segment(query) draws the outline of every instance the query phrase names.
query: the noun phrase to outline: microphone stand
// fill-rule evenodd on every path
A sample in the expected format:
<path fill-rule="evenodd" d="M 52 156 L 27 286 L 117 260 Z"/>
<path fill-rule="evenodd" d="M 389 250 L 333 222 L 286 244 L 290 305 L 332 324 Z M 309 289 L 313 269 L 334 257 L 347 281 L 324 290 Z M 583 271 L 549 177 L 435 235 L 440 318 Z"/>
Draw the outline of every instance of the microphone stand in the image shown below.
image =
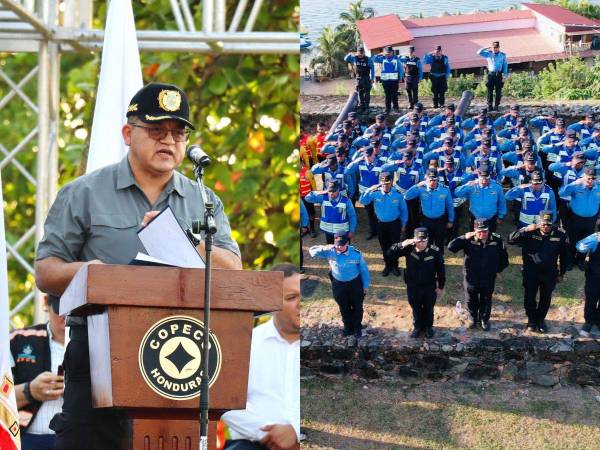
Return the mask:
<path fill-rule="evenodd" d="M 204 168 L 200 165 L 195 165 L 194 174 L 198 183 L 205 210 L 203 221 L 194 221 L 193 225 L 195 234 L 205 231 L 205 278 L 204 301 L 204 325 L 203 346 L 201 354 L 201 374 L 200 397 L 199 402 L 200 412 L 199 416 L 200 422 L 200 435 L 199 450 L 208 450 L 209 398 L 209 357 L 210 313 L 211 279 L 211 256 L 213 236 L 217 231 L 214 215 L 214 204 L 208 199 L 203 181 Z"/>

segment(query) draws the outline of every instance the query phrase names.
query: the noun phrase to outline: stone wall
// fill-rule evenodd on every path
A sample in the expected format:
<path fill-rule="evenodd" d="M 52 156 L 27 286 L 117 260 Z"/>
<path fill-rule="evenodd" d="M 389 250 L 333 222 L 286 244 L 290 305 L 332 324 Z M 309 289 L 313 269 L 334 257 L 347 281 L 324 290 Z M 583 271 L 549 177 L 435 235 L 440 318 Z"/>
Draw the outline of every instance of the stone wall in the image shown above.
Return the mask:
<path fill-rule="evenodd" d="M 332 124 L 341 110 L 347 98 L 346 96 L 303 96 L 301 100 L 301 125 L 311 132 L 315 129 L 317 121 L 323 121 L 328 125 Z M 582 119 L 584 114 L 590 110 L 600 112 L 600 103 L 596 101 L 584 102 L 578 101 L 558 103 L 529 101 L 523 102 L 515 101 L 521 105 L 521 115 L 528 117 L 544 114 L 554 110 L 569 123 Z M 375 115 L 384 112 L 382 107 L 373 105 L 368 114 L 360 116 L 363 122 L 369 124 L 375 122 Z M 468 112 L 467 116 L 475 115 L 485 106 L 485 102 L 480 99 L 475 99 Z M 431 99 L 422 99 L 429 115 L 437 114 L 440 110 L 427 109 L 431 104 Z M 401 115 L 408 111 L 401 106 L 401 114 L 390 114 L 389 120 L 391 124 Z M 495 118 L 505 112 L 491 112 L 490 116 Z M 460 99 L 448 99 L 446 103 L 454 102 L 456 105 Z M 506 108 L 512 101 L 503 99 L 503 104 Z"/>
<path fill-rule="evenodd" d="M 412 384 L 430 380 L 457 379 L 501 379 L 547 386 L 575 384 L 580 385 L 600 386 L 600 339 L 579 337 L 577 328 L 571 326 L 566 327 L 550 337 L 538 335 L 526 336 L 519 330 L 513 329 L 503 330 L 493 338 L 470 336 L 464 329 L 453 332 L 439 330 L 435 338 L 429 340 L 401 338 L 379 329 L 369 329 L 361 339 L 352 345 L 333 327 L 321 325 L 313 328 L 303 328 L 301 344 L 301 364 L 302 376 L 327 375 L 352 375 L 364 379 L 393 380 Z"/>

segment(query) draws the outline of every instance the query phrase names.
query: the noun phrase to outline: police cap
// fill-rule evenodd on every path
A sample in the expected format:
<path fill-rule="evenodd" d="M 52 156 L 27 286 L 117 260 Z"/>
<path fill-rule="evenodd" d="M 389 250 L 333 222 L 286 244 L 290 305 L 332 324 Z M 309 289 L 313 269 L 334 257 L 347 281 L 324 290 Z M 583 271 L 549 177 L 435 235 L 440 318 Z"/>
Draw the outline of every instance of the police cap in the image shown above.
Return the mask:
<path fill-rule="evenodd" d="M 532 149 L 532 142 L 530 140 L 526 140 L 522 142 L 522 148 L 525 150 L 530 149 L 528 150 Z"/>
<path fill-rule="evenodd" d="M 441 45 L 437 45 L 435 48 L 436 51 L 440 51 L 442 50 L 442 46 Z"/>
<path fill-rule="evenodd" d="M 337 147 L 335 151 L 335 154 L 338 155 L 345 155 L 347 154 L 347 150 L 343 148 L 339 147 Z"/>
<path fill-rule="evenodd" d="M 410 53 L 415 52 L 415 47 L 413 46 L 409 46 L 409 51 Z"/>
<path fill-rule="evenodd" d="M 447 135 L 451 137 L 454 137 L 456 134 L 456 128 L 453 126 L 449 126 L 447 129 Z"/>
<path fill-rule="evenodd" d="M 573 160 L 584 161 L 586 160 L 584 153 L 585 152 L 579 151 L 578 152 L 574 152 L 572 158 Z"/>
<path fill-rule="evenodd" d="M 363 45 L 359 45 L 357 48 L 357 52 L 364 52 L 364 50 L 365 50 Z"/>
<path fill-rule="evenodd" d="M 349 237 L 347 232 L 336 232 L 334 236 L 334 240 L 335 244 L 340 245 L 342 246 L 347 244 L 349 241 Z"/>
<path fill-rule="evenodd" d="M 364 147 L 364 154 L 368 156 L 370 156 L 374 154 L 374 149 L 372 145 L 367 145 L 369 146 Z"/>
<path fill-rule="evenodd" d="M 523 117 L 519 117 L 516 123 L 518 128 L 525 127 L 526 125 L 526 119 Z"/>
<path fill-rule="evenodd" d="M 343 127 L 346 128 L 350 128 L 352 125 L 352 121 L 348 119 L 347 119 L 343 121 Z"/>
<path fill-rule="evenodd" d="M 336 192 L 340 190 L 340 186 L 338 181 L 336 180 L 330 179 L 327 183 L 327 191 L 330 192 Z"/>
<path fill-rule="evenodd" d="M 405 150 L 401 154 L 404 159 L 412 159 L 414 156 L 413 152 Z"/>
<path fill-rule="evenodd" d="M 556 125 L 559 126 L 563 126 L 565 125 L 565 121 L 564 118 L 557 118 L 556 121 Z"/>
<path fill-rule="evenodd" d="M 524 157 L 523 160 L 529 162 L 534 162 L 537 160 L 532 152 L 527 152 Z"/>
<path fill-rule="evenodd" d="M 530 178 L 532 184 L 542 184 L 543 182 L 543 180 L 541 172 L 537 170 L 534 170 Z"/>
<path fill-rule="evenodd" d="M 418 114 L 419 113 L 411 113 L 409 117 L 410 117 L 410 121 L 416 121 L 420 120 L 420 118 Z"/>
<path fill-rule="evenodd" d="M 149 83 L 138 91 L 132 98 L 128 106 L 126 116 L 128 117 L 137 117 L 142 121 L 146 123 L 157 123 L 164 120 L 177 120 L 194 130 L 194 127 L 189 120 L 189 105 L 186 94 L 178 87 L 170 84 L 160 83 Z"/>
<path fill-rule="evenodd" d="M 553 222 L 553 216 L 552 211 L 548 210 L 541 210 L 539 214 L 539 223 L 542 224 L 552 224 Z"/>
<path fill-rule="evenodd" d="M 520 105 L 518 104 L 511 104 L 510 106 L 510 110 L 515 111 L 519 111 L 520 109 Z"/>
<path fill-rule="evenodd" d="M 429 168 L 426 173 L 426 177 L 431 180 L 434 179 L 438 179 L 438 174 L 436 169 L 434 168 Z M 437 160 L 436 161 L 437 163 Z"/>
<path fill-rule="evenodd" d="M 385 46 L 384 48 L 384 52 L 393 52 L 393 50 L 392 46 Z"/>
<path fill-rule="evenodd" d="M 449 103 L 446 107 L 447 110 L 450 111 L 454 112 L 456 108 L 454 103 Z"/>
<path fill-rule="evenodd" d="M 415 105 L 415 111 L 420 112 L 422 112 L 424 108 L 422 103 L 421 102 L 417 102 Z"/>
<path fill-rule="evenodd" d="M 585 118 L 588 118 L 592 120 L 596 120 L 598 113 L 595 112 L 590 110 L 585 114 Z"/>
<path fill-rule="evenodd" d="M 378 114 L 377 114 L 375 118 L 378 121 L 384 121 L 386 119 L 386 115 L 382 113 Z"/>
<path fill-rule="evenodd" d="M 480 178 L 489 178 L 490 176 L 489 166 L 486 164 L 481 164 L 478 169 L 478 173 Z"/>
<path fill-rule="evenodd" d="M 584 172 L 585 175 L 590 176 L 595 179 L 596 177 L 596 172 L 595 168 L 591 167 L 587 167 Z"/>
<path fill-rule="evenodd" d="M 499 41 L 493 41 L 492 46 L 495 47 L 499 47 L 500 45 Z"/>
<path fill-rule="evenodd" d="M 379 176 L 379 181 L 382 183 L 386 184 L 390 184 L 392 181 L 392 175 L 388 172 L 381 172 Z"/>
<path fill-rule="evenodd" d="M 337 163 L 336 156 L 335 154 L 328 154 L 326 158 L 329 165 L 334 165 Z M 337 150 L 336 151 L 337 153 Z"/>
<path fill-rule="evenodd" d="M 447 146 L 452 146 L 453 144 L 453 139 L 449 137 L 447 137 L 443 139 L 443 144 Z"/>
<path fill-rule="evenodd" d="M 428 232 L 427 228 L 423 227 L 416 227 L 414 231 L 414 240 L 417 241 L 426 241 L 428 238 Z"/>
<path fill-rule="evenodd" d="M 488 114 L 488 109 L 487 107 L 483 107 L 481 111 L 480 115 L 485 116 Z"/>
<path fill-rule="evenodd" d="M 489 230 L 488 224 L 486 220 L 482 218 L 480 218 L 474 220 L 474 230 L 479 231 L 484 231 Z"/>
<path fill-rule="evenodd" d="M 577 139 L 577 134 L 575 130 L 571 129 L 567 129 L 566 133 L 566 137 L 568 138 Z"/>
<path fill-rule="evenodd" d="M 485 117 L 481 116 L 478 120 L 478 124 L 483 125 L 487 124 L 487 119 Z"/>
<path fill-rule="evenodd" d="M 344 142 L 348 141 L 348 137 L 347 135 L 343 133 L 339 133 L 337 136 L 337 141 L 340 142 Z"/>
<path fill-rule="evenodd" d="M 489 139 L 483 139 L 481 142 L 482 146 L 491 147 L 491 140 Z"/>
<path fill-rule="evenodd" d="M 450 155 L 446 155 L 444 159 L 445 166 L 446 165 L 454 166 L 454 158 Z"/>
<path fill-rule="evenodd" d="M 418 142 L 414 137 L 411 137 L 407 139 L 407 147 L 416 147 Z"/>
<path fill-rule="evenodd" d="M 350 112 L 349 112 L 347 117 L 349 118 L 347 119 L 355 119 L 357 117 L 357 113 L 354 111 Z"/>

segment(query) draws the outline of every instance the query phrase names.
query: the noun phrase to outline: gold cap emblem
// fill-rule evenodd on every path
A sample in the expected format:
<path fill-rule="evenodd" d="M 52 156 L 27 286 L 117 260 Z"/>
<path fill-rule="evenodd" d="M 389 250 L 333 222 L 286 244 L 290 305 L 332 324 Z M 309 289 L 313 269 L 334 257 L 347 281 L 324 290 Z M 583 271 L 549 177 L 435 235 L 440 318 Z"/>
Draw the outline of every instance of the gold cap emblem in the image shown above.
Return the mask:
<path fill-rule="evenodd" d="M 174 90 L 162 90 L 159 94 L 158 98 L 159 106 L 164 110 L 170 112 L 178 111 L 180 109 L 181 101 L 181 96 L 179 92 Z"/>

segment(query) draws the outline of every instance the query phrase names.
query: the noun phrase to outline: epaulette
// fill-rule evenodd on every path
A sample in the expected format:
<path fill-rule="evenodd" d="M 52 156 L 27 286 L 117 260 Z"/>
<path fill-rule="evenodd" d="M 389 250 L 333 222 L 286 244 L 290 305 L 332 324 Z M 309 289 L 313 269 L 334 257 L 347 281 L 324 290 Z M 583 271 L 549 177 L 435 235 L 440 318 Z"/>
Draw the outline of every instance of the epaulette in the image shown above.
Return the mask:
<path fill-rule="evenodd" d="M 501 239 L 501 235 L 495 232 L 492 232 L 491 235 L 497 238 Z"/>
<path fill-rule="evenodd" d="M 440 250 L 439 247 L 435 246 L 437 245 L 432 244 L 431 243 L 430 248 L 436 251 L 439 251 Z"/>

